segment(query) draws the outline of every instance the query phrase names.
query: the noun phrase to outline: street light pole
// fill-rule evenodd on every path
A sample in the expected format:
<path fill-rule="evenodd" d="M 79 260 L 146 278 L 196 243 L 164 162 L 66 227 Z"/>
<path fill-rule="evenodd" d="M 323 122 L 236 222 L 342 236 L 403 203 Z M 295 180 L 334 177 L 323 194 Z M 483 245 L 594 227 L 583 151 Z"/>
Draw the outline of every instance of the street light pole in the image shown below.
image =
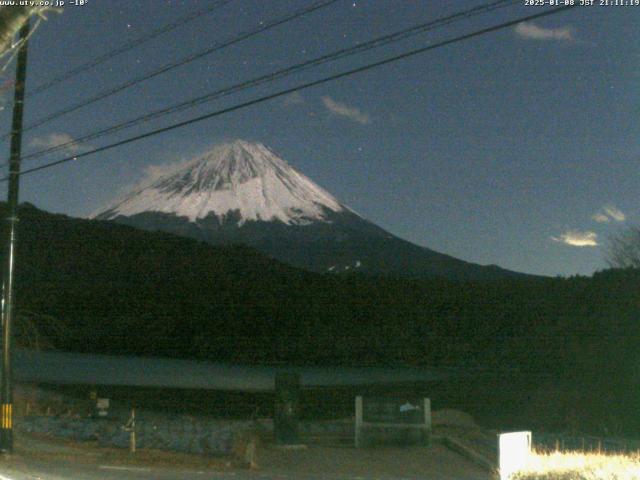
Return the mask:
<path fill-rule="evenodd" d="M 13 114 L 11 135 L 9 175 L 7 205 L 7 227 L 8 231 L 5 255 L 5 267 L 3 280 L 1 312 L 2 316 L 2 366 L 0 392 L 0 451 L 4 453 L 11 453 L 13 449 L 13 417 L 11 343 L 11 329 L 13 317 L 13 292 L 16 234 L 16 228 L 18 220 L 18 206 L 23 114 L 27 59 L 27 41 L 30 29 L 28 18 L 20 30 L 19 37 L 21 43 L 17 58 Z"/>

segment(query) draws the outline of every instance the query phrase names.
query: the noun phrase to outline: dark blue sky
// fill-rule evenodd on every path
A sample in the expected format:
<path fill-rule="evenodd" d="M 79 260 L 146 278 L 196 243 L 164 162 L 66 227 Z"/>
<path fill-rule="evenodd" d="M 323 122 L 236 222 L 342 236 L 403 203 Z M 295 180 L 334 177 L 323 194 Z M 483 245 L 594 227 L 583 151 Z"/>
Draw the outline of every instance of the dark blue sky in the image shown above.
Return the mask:
<path fill-rule="evenodd" d="M 539 21 L 493 33 L 304 91 L 294 97 L 278 99 L 22 178 L 21 199 L 49 211 L 84 217 L 144 177 L 151 166 L 187 159 L 226 139 L 241 138 L 263 142 L 354 210 L 400 237 L 465 260 L 543 275 L 589 274 L 604 267 L 603 251 L 608 235 L 638 222 L 640 111 L 640 44 L 637 40 L 640 7 L 626 6 L 577 8 Z M 482 1 L 354 0 L 339 3 L 194 62 L 29 132 L 24 139 L 26 154 L 61 138 L 71 138 L 319 55 L 486 2 Z M 27 90 L 119 45 L 203 6 L 212 0 L 159 1 L 91 0 L 83 7 L 72 6 L 40 25 L 30 44 Z M 26 124 L 122 82 L 312 2 L 295 0 L 233 0 L 226 6 L 32 98 L 26 102 Z M 523 2 L 506 8 L 205 105 L 90 143 L 93 147 L 391 55 L 545 9 L 525 6 Z M 0 112 L 1 128 L 8 130 L 10 108 Z M 5 80 L 14 76 L 9 67 Z"/>

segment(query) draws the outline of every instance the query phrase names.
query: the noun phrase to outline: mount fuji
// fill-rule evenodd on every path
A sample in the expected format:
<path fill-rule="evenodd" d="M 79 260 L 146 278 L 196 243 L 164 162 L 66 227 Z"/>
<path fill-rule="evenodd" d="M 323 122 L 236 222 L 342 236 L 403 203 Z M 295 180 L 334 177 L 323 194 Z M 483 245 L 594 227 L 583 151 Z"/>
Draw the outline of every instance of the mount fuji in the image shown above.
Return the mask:
<path fill-rule="evenodd" d="M 457 280 L 498 278 L 520 274 L 492 266 L 482 266 L 466 262 L 416 245 L 396 237 L 357 214 L 260 143 L 237 140 L 222 145 L 138 187 L 92 215 L 95 220 L 109 220 L 143 229 L 163 231 L 197 239 L 213 244 L 246 244 L 275 259 L 312 271 L 337 273 L 355 271 L 369 274 L 426 277 L 439 276 Z"/>

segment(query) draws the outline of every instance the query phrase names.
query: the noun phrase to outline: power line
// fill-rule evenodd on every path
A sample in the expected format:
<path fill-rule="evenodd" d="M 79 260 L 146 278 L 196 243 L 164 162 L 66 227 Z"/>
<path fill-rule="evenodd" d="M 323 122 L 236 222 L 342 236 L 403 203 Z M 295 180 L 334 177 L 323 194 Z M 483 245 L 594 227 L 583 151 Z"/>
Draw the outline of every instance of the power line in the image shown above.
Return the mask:
<path fill-rule="evenodd" d="M 58 111 L 44 117 L 25 127 L 23 131 L 28 131 L 45 124 L 64 115 L 71 113 L 96 102 L 107 98 L 115 94 L 174 69 L 187 64 L 208 55 L 245 40 L 251 37 L 308 14 L 331 5 L 340 0 L 322 0 L 307 7 L 266 23 L 262 23 L 257 27 L 233 37 L 232 38 L 200 51 L 175 62 L 169 63 L 149 73 L 137 78 L 128 81 L 110 89 L 104 91 L 84 101 Z M 1 138 L 4 139 L 8 138 L 8 133 Z"/>
<path fill-rule="evenodd" d="M 447 40 L 413 50 L 356 68 L 283 90 L 242 103 L 157 129 L 97 148 L 23 171 L 21 175 L 32 173 L 108 150 L 173 130 L 254 105 L 296 92 L 369 70 L 426 52 L 510 27 L 520 23 L 530 21 L 552 15 L 574 8 L 576 5 L 569 5 L 523 17 L 479 30 Z M 8 177 L 2 177 L 0 182 L 8 181 Z"/>
<path fill-rule="evenodd" d="M 214 100 L 224 96 L 279 79 L 322 64 L 331 61 L 343 58 L 415 36 L 439 27 L 454 23 L 464 18 L 468 18 L 517 3 L 520 0 L 499 0 L 494 2 L 463 11 L 411 27 L 388 35 L 382 36 L 361 44 L 327 54 L 241 83 L 206 94 L 172 106 L 161 109 L 63 143 L 37 151 L 23 157 L 23 160 L 32 160 L 54 152 L 64 150 L 70 147 L 128 128 Z"/>
<path fill-rule="evenodd" d="M 29 93 L 28 97 L 34 96 L 47 90 L 55 85 L 97 66 L 117 56 L 127 52 L 149 41 L 178 28 L 196 19 L 206 15 L 228 4 L 231 0 L 217 0 L 205 8 L 193 13 L 189 14 L 146 34 L 140 36 L 106 53 L 84 63 L 75 68 L 70 70 L 63 74 L 37 86 Z"/>

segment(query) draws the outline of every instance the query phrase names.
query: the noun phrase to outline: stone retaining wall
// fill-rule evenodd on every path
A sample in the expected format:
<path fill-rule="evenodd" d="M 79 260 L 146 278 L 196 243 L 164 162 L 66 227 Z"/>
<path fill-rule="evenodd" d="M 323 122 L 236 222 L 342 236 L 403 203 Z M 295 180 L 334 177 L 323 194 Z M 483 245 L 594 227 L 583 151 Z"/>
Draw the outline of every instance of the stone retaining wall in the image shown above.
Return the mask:
<path fill-rule="evenodd" d="M 273 433 L 273 423 L 271 419 L 261 419 L 256 422 L 237 420 L 224 420 L 205 417 L 177 416 L 152 412 L 137 412 L 136 417 L 136 436 L 137 448 L 144 448 L 168 450 L 189 453 L 213 455 L 228 455 L 232 449 L 234 436 L 241 432 L 251 429 L 257 429 L 264 437 L 269 438 Z M 106 418 L 98 418 L 74 416 L 51 416 L 37 415 L 25 416 L 16 419 L 16 431 L 36 433 L 79 441 L 96 441 L 103 446 L 128 448 L 130 435 L 123 427 L 127 421 L 127 415 L 123 413 Z M 306 436 L 336 435 L 348 435 L 353 433 L 353 423 L 349 421 L 321 422 L 307 422 L 299 423 L 300 434 L 303 442 Z"/>
<path fill-rule="evenodd" d="M 186 417 L 171 418 L 163 415 L 142 414 L 136 420 L 136 438 L 137 448 L 147 448 L 169 450 L 188 453 L 215 455 L 225 455 L 231 452 L 234 435 L 252 427 L 251 422 L 245 421 L 220 420 Z M 96 441 L 103 446 L 128 448 L 130 433 L 123 428 L 127 419 L 119 418 L 102 419 L 98 418 L 81 418 L 70 416 L 49 417 L 45 416 L 27 416 L 15 421 L 17 431 L 37 433 L 79 441 Z"/>

